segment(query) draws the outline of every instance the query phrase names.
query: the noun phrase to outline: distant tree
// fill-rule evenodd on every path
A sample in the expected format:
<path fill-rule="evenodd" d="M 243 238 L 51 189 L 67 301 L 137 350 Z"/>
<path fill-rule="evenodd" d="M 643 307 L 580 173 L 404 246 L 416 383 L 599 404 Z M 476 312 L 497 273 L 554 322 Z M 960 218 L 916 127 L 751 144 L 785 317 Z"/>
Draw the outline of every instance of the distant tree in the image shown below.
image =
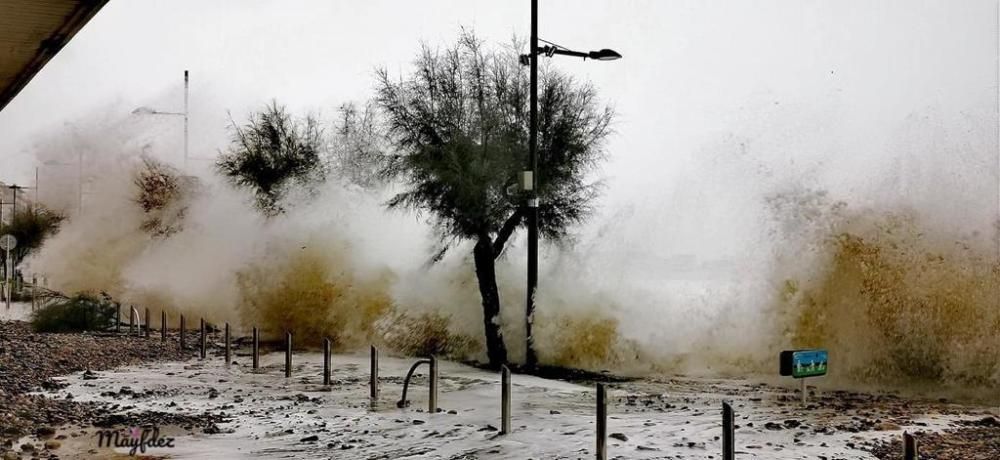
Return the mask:
<path fill-rule="evenodd" d="M 386 129 L 393 149 L 383 170 L 385 176 L 401 180 L 407 188 L 389 201 L 390 208 L 405 207 L 429 212 L 438 228 L 442 244 L 437 258 L 458 241 L 475 241 L 473 253 L 482 304 L 489 365 L 496 367 L 508 360 L 500 322 L 500 301 L 494 261 L 502 255 L 506 243 L 522 222 L 524 197 L 517 190 L 518 176 L 527 163 L 529 122 L 529 82 L 527 69 L 519 65 L 516 52 L 487 51 L 473 33 L 463 32 L 455 46 L 441 51 L 424 46 L 411 75 L 395 81 L 384 68 L 379 71 L 376 100 L 386 120 Z M 554 71 L 542 71 L 539 83 L 539 130 L 538 181 L 540 232 L 549 239 L 560 239 L 589 213 L 589 204 L 597 193 L 598 185 L 587 181 L 586 176 L 603 156 L 602 142 L 609 133 L 614 111 L 599 104 L 594 88 Z"/>
<path fill-rule="evenodd" d="M 141 166 L 136 170 L 133 182 L 136 187 L 136 194 L 134 200 L 147 216 L 141 224 L 141 229 L 155 236 L 168 236 L 182 229 L 182 221 L 187 208 L 188 202 L 187 198 L 193 194 L 198 185 L 196 178 L 182 175 L 178 170 L 166 164 L 149 157 L 143 157 Z"/>
<path fill-rule="evenodd" d="M 64 215 L 40 205 L 29 206 L 25 209 L 18 209 L 16 214 L 3 227 L 3 233 L 13 235 L 17 240 L 17 247 L 10 253 L 15 265 L 41 246 L 45 239 L 57 232 L 61 223 L 65 219 Z M 5 251 L 0 251 L 0 258 L 6 257 Z"/>
<path fill-rule="evenodd" d="M 273 101 L 261 111 L 251 113 L 246 124 L 241 126 L 231 120 L 232 140 L 228 150 L 221 155 L 217 163 L 218 170 L 236 185 L 250 188 L 254 193 L 258 207 L 269 216 L 282 212 L 279 201 L 287 187 L 295 183 L 306 185 L 322 179 L 325 175 L 321 154 L 324 144 L 323 132 L 317 119 L 311 115 L 298 119 L 292 117 L 285 108 Z"/>
<path fill-rule="evenodd" d="M 348 182 L 370 189 L 383 184 L 384 180 L 378 173 L 383 167 L 388 149 L 384 129 L 378 115 L 378 106 L 370 102 L 361 107 L 353 103 L 343 104 L 339 111 L 340 117 L 335 125 L 334 146 L 332 153 L 332 170 Z"/>

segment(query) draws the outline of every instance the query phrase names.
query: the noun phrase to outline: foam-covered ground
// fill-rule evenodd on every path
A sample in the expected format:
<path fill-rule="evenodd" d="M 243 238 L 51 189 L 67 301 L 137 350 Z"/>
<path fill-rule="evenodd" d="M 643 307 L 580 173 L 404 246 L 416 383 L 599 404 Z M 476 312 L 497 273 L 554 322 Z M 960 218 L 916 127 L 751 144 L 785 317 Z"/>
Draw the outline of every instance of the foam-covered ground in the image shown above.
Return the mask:
<path fill-rule="evenodd" d="M 120 404 L 122 411 L 159 411 L 189 414 L 222 413 L 232 418 L 215 434 L 175 432 L 174 448 L 151 449 L 146 453 L 181 458 L 368 458 L 372 459 L 427 458 L 457 459 L 480 458 L 593 458 L 595 392 L 593 386 L 513 375 L 513 434 L 498 437 L 500 383 L 496 374 L 456 363 L 441 362 L 439 405 L 444 412 L 426 414 L 426 381 L 421 374 L 411 387 L 409 409 L 397 409 L 403 376 L 413 360 L 385 358 L 381 361 L 381 397 L 377 410 L 368 408 L 368 356 L 334 356 L 334 385 L 325 389 L 321 384 L 321 356 L 314 353 L 295 354 L 293 378 L 283 378 L 283 353 L 262 355 L 262 371 L 253 373 L 245 356 L 236 357 L 239 364 L 226 368 L 219 357 L 192 363 L 156 363 L 101 373 L 93 381 L 74 374 L 63 379 L 69 386 L 46 394 L 53 397 Z M 939 430 L 958 420 L 984 416 L 989 408 L 905 401 L 897 397 L 827 392 L 816 394 L 810 407 L 802 409 L 795 391 L 752 381 L 690 378 L 675 378 L 612 384 L 609 393 L 609 458 L 668 459 L 698 459 L 721 458 L 721 401 L 731 401 L 737 412 L 737 450 L 741 458 L 794 459 L 874 459 L 866 450 L 874 440 L 898 436 L 905 430 Z"/>

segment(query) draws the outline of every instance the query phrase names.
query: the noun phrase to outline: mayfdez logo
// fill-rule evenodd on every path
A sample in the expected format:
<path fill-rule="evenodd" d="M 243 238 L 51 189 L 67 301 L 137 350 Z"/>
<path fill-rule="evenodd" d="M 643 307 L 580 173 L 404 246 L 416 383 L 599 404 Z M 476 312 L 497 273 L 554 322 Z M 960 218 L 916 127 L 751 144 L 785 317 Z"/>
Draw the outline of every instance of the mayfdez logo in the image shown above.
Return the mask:
<path fill-rule="evenodd" d="M 170 437 L 160 437 L 159 428 L 154 426 L 150 428 L 142 427 L 131 427 L 126 430 L 102 430 L 97 432 L 96 437 L 98 437 L 98 447 L 123 448 L 129 448 L 129 455 L 133 456 L 139 453 L 146 453 L 146 449 L 157 448 L 173 448 L 175 439 Z"/>

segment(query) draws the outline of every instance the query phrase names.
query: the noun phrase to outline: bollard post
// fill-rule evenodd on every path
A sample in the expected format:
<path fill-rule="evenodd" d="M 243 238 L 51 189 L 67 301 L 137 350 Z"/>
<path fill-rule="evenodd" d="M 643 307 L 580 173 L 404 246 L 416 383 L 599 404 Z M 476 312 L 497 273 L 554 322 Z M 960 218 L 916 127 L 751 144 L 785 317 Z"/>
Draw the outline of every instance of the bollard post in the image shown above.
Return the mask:
<path fill-rule="evenodd" d="M 167 335 L 167 314 L 165 310 L 161 310 L 161 341 L 166 341 Z"/>
<path fill-rule="evenodd" d="M 259 368 L 259 330 L 255 325 L 252 329 L 252 368 L 256 370 Z"/>
<path fill-rule="evenodd" d="M 130 322 L 129 325 L 129 336 L 134 335 L 136 323 L 135 307 L 130 306 L 129 317 Z"/>
<path fill-rule="evenodd" d="M 206 349 L 207 342 L 206 331 L 206 324 L 204 318 L 200 318 L 200 359 L 204 360 L 207 356 Z"/>
<path fill-rule="evenodd" d="M 604 384 L 598 382 L 597 387 L 597 400 L 596 423 L 596 458 L 599 460 L 606 460 L 607 456 L 606 442 L 607 436 L 607 411 L 606 390 Z"/>
<path fill-rule="evenodd" d="M 116 328 L 115 330 L 116 334 L 120 332 L 121 318 L 121 305 L 117 303 L 116 322 Z"/>
<path fill-rule="evenodd" d="M 370 404 L 372 409 L 376 409 L 379 396 L 378 377 L 378 350 L 373 344 L 370 348 Z"/>
<path fill-rule="evenodd" d="M 500 434 L 505 435 L 510 433 L 511 421 L 511 376 L 509 368 L 505 365 L 502 365 L 501 370 L 501 425 Z"/>
<path fill-rule="evenodd" d="M 324 352 L 323 363 L 324 367 L 323 374 L 323 385 L 328 386 L 331 384 L 331 340 L 325 337 L 324 342 L 323 354 Z"/>
<path fill-rule="evenodd" d="M 230 366 L 231 362 L 231 345 L 230 326 L 227 321 L 225 324 L 224 336 L 225 346 L 225 365 L 226 367 Z"/>
<path fill-rule="evenodd" d="M 184 315 L 182 314 L 180 317 L 180 346 L 181 350 L 186 350 L 186 324 Z"/>
<path fill-rule="evenodd" d="M 286 332 L 286 337 L 285 370 L 285 377 L 287 378 L 291 377 L 292 367 L 292 332 Z"/>
<path fill-rule="evenodd" d="M 723 444 L 722 457 L 723 460 L 735 460 L 735 414 L 730 404 L 723 402 L 723 425 L 722 446 Z"/>
<path fill-rule="evenodd" d="M 904 431 L 903 438 L 903 460 L 919 460 L 919 454 L 917 442 L 916 438 L 910 434 Z"/>
<path fill-rule="evenodd" d="M 147 306 L 144 310 L 145 326 L 145 337 L 148 338 L 150 337 L 150 311 L 148 307 Z"/>
<path fill-rule="evenodd" d="M 438 387 L 439 379 L 438 362 L 436 357 L 432 355 L 430 358 L 429 387 L 428 411 L 431 415 L 437 413 L 438 409 Z"/>

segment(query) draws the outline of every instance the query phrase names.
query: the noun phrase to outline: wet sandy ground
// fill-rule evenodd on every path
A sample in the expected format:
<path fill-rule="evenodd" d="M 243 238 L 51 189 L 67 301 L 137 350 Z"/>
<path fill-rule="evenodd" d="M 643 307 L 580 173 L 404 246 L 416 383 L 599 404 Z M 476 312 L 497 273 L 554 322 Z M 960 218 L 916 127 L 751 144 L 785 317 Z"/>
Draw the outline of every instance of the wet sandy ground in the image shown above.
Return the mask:
<path fill-rule="evenodd" d="M 549 459 L 594 458 L 595 398 L 594 386 L 513 375 L 513 434 L 498 437 L 500 381 L 496 374 L 456 363 L 441 362 L 440 413 L 426 413 L 426 367 L 422 367 L 409 392 L 410 408 L 397 409 L 403 376 L 414 359 L 381 359 L 381 397 L 374 411 L 368 404 L 368 356 L 335 355 L 332 387 L 322 386 L 320 354 L 296 353 L 292 379 L 283 377 L 284 354 L 262 355 L 262 370 L 254 372 L 245 356 L 228 369 L 219 357 L 197 362 L 157 363 L 98 373 L 98 379 L 84 380 L 78 374 L 61 379 L 69 386 L 45 393 L 51 397 L 118 404 L 117 411 L 156 411 L 194 415 L 208 412 L 228 417 L 219 434 L 180 430 L 172 449 L 151 449 L 147 454 L 184 458 L 359 458 L 376 459 L 421 458 L 461 459 L 484 458 Z M 743 380 L 688 378 L 669 378 L 612 384 L 609 391 L 609 458 L 650 459 L 719 459 L 721 448 L 721 402 L 731 401 L 737 413 L 737 450 L 739 458 L 782 459 L 872 459 L 873 441 L 895 439 L 905 430 L 937 431 L 988 415 L 991 408 L 904 400 L 894 396 L 828 392 L 815 393 L 810 406 L 803 408 L 794 390 Z M 87 454 L 68 444 L 62 453 Z"/>

